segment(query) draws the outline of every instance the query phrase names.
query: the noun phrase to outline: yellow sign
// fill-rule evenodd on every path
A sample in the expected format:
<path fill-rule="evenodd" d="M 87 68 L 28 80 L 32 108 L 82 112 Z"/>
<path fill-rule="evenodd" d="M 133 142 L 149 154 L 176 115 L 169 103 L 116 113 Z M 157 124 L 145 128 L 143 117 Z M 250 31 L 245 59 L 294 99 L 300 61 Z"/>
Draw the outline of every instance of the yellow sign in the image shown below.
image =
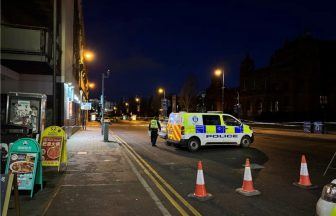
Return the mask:
<path fill-rule="evenodd" d="M 42 151 L 42 166 L 57 166 L 59 171 L 61 163 L 63 163 L 67 164 L 67 159 L 66 134 L 64 130 L 60 127 L 56 126 L 50 126 L 43 131 L 40 141 L 40 143 Z"/>

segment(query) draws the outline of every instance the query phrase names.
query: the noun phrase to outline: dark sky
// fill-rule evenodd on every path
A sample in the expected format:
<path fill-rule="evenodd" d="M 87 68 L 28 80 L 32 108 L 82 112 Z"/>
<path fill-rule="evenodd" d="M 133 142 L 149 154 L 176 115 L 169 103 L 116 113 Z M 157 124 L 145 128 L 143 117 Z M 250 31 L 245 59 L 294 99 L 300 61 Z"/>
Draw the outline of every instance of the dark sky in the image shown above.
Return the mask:
<path fill-rule="evenodd" d="M 89 80 L 96 83 L 96 89 L 91 93 L 91 97 L 98 97 L 101 92 L 101 73 L 110 68 L 112 72 L 110 77 L 106 82 L 106 93 L 108 99 L 118 99 L 122 97 L 131 97 L 136 95 L 147 96 L 154 94 L 157 87 L 162 86 L 166 88 L 167 93 L 178 93 L 184 81 L 189 74 L 194 74 L 198 77 L 200 91 L 209 85 L 211 73 L 218 66 L 226 66 L 226 86 L 237 86 L 239 82 L 239 66 L 246 53 L 250 53 L 258 68 L 267 65 L 271 55 L 275 50 L 281 47 L 286 39 L 290 40 L 308 31 L 315 37 L 322 39 L 336 39 L 336 1 L 305 1 L 291 0 L 273 1 L 267 0 L 195 1 L 123 1 L 83 0 L 87 47 L 96 53 L 96 60 L 89 64 Z"/>

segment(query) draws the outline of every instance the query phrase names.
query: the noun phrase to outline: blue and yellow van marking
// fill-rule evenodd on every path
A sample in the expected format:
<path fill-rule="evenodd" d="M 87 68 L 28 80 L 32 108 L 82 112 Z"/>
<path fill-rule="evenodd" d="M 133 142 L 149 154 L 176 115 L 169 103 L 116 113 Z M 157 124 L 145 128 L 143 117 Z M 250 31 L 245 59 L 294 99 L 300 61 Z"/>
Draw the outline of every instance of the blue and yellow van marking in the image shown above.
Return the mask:
<path fill-rule="evenodd" d="M 243 127 L 241 126 L 236 126 L 235 129 L 235 133 L 243 133 Z"/>
<path fill-rule="evenodd" d="M 225 133 L 225 126 L 223 126 L 217 125 L 216 128 L 216 133 Z"/>
<path fill-rule="evenodd" d="M 196 133 L 205 133 L 206 129 L 205 125 L 197 125 L 195 126 L 196 130 Z"/>

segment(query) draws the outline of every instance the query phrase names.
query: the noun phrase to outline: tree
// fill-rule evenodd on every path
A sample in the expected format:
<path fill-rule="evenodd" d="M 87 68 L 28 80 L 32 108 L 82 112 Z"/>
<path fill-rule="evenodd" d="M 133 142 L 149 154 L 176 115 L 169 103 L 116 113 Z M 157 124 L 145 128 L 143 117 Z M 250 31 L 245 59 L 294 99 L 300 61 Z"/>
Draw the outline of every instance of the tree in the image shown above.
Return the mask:
<path fill-rule="evenodd" d="M 197 78 L 196 76 L 192 74 L 193 75 L 189 75 L 187 79 L 185 81 L 181 89 L 179 96 L 179 103 L 181 107 L 181 110 L 189 112 L 191 111 L 195 111 L 196 107 L 197 99 Z"/>

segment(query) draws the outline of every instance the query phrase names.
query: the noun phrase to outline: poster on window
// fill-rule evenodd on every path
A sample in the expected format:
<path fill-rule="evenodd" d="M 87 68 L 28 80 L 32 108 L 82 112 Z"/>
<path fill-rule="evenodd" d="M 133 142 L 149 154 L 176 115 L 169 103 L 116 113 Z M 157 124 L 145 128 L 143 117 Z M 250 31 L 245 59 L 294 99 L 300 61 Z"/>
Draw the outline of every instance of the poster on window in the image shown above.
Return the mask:
<path fill-rule="evenodd" d="M 62 141 L 63 141 L 62 137 L 58 136 L 59 137 L 52 137 L 46 136 L 42 138 L 41 146 L 42 150 L 42 165 L 45 166 L 59 166 L 60 164 L 60 158 L 62 150 Z"/>
<path fill-rule="evenodd" d="M 26 99 L 28 100 L 12 98 L 10 103 L 9 118 L 10 125 L 11 124 L 22 126 L 26 126 L 30 127 L 35 133 L 37 131 L 39 114 L 40 101 L 38 100 L 32 100 Z"/>

